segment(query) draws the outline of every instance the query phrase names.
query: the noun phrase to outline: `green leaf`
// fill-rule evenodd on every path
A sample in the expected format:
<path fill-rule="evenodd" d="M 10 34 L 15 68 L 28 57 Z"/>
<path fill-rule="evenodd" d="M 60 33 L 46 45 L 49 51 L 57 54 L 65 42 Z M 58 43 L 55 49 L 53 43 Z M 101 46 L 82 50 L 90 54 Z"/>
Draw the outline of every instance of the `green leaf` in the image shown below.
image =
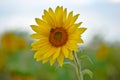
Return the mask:
<path fill-rule="evenodd" d="M 74 68 L 76 69 L 76 67 L 73 63 L 69 62 L 64 62 L 63 65 L 70 65 Z M 55 69 L 55 70 L 59 69 L 60 66 L 58 64 Z"/>
<path fill-rule="evenodd" d="M 89 75 L 89 76 L 92 80 L 93 74 L 93 72 L 92 71 L 88 69 L 84 69 L 83 71 L 82 69 L 82 74 L 85 75 L 85 74 Z"/>
<path fill-rule="evenodd" d="M 72 66 L 75 67 L 75 65 L 73 63 L 69 62 L 65 62 L 62 64 L 67 64 Z"/>
<path fill-rule="evenodd" d="M 80 60 L 88 60 L 92 65 L 93 63 L 93 62 L 90 57 L 86 55 L 82 55 L 81 57 L 80 55 Z"/>

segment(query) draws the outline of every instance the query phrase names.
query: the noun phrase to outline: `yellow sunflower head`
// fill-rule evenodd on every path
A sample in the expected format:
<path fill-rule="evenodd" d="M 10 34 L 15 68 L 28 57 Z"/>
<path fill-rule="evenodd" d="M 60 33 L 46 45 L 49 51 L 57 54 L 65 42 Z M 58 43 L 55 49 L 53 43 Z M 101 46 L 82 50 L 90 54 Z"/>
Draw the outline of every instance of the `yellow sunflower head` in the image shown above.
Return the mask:
<path fill-rule="evenodd" d="M 50 7 L 48 10 L 44 10 L 44 16 L 43 14 L 42 19 L 36 18 L 35 19 L 37 25 L 31 25 L 31 27 L 36 33 L 31 35 L 31 37 L 37 39 L 37 41 L 33 42 L 32 45 L 32 50 L 35 50 L 36 52 L 34 56 L 34 58 L 38 61 L 42 61 L 43 63 L 47 63 L 45 62 L 50 61 L 50 65 L 53 65 L 57 59 L 59 65 L 62 66 L 63 64 L 64 58 L 70 58 L 68 59 L 73 60 L 73 51 L 77 51 L 78 49 L 78 43 L 83 43 L 83 40 L 81 38 L 81 34 L 87 29 L 85 28 L 78 27 L 82 24 L 82 22 L 76 23 L 75 22 L 77 19 L 79 15 L 80 14 L 74 15 L 72 10 L 67 16 L 67 8 L 63 9 L 63 7 L 57 6 L 54 12 Z"/>

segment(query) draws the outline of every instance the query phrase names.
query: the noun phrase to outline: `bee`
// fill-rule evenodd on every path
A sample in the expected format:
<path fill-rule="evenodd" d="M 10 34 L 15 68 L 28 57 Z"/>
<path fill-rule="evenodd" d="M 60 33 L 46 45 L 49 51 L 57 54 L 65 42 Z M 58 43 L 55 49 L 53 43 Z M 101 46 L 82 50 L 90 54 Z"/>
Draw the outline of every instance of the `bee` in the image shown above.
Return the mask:
<path fill-rule="evenodd" d="M 52 28 L 51 27 L 50 32 L 53 32 L 55 30 Z"/>

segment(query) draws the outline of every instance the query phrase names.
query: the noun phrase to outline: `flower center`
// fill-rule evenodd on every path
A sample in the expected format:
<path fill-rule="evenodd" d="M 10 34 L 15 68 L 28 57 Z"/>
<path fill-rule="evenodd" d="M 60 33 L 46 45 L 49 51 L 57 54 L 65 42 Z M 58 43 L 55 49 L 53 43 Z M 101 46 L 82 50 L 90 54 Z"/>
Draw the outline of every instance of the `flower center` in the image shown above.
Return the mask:
<path fill-rule="evenodd" d="M 60 41 L 62 37 L 62 33 L 60 32 L 56 32 L 54 37 L 56 41 L 57 40 Z"/>
<path fill-rule="evenodd" d="M 53 27 L 50 32 L 49 39 L 49 41 L 53 46 L 58 47 L 63 46 L 65 43 L 66 45 L 66 43 L 68 39 L 68 35 L 65 29 L 61 27 L 57 28 L 53 29 Z"/>

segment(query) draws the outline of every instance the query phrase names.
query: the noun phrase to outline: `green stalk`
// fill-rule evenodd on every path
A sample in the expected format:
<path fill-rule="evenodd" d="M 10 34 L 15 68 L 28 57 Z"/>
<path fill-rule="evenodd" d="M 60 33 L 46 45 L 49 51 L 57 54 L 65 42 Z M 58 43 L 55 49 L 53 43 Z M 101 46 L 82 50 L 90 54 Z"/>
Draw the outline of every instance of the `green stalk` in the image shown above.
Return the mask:
<path fill-rule="evenodd" d="M 75 51 L 74 53 L 74 62 L 76 67 L 77 77 L 78 75 L 78 80 L 83 80 L 83 76 L 81 68 L 81 64 L 80 59 L 79 61 L 76 53 Z"/>

